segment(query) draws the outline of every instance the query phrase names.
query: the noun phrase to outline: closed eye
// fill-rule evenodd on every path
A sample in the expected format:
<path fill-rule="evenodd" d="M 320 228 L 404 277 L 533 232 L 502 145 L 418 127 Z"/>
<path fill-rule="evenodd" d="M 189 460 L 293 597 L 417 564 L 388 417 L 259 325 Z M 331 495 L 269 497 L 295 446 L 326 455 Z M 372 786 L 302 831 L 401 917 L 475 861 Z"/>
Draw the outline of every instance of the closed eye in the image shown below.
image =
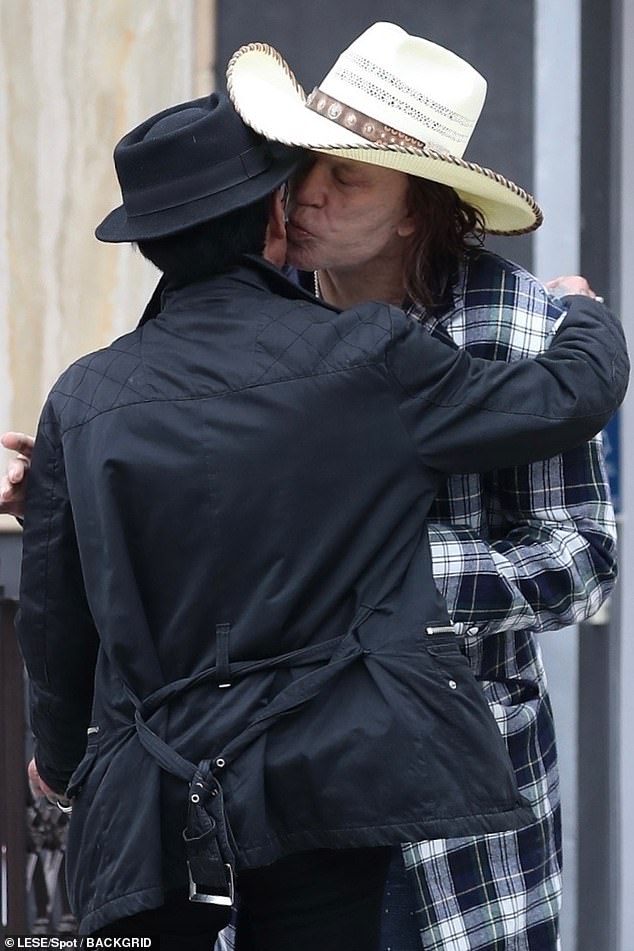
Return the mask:
<path fill-rule="evenodd" d="M 347 186 L 356 186 L 362 183 L 361 182 L 346 172 L 335 171 L 334 176 L 337 182 L 342 185 Z"/>

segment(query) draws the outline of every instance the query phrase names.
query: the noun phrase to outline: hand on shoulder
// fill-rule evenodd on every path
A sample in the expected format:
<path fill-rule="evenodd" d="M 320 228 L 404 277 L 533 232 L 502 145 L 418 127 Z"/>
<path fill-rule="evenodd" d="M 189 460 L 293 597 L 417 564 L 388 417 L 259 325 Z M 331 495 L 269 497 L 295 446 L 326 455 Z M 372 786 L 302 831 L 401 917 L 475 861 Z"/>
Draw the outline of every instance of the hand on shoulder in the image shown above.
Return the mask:
<path fill-rule="evenodd" d="M 570 295 L 581 295 L 593 298 L 603 302 L 603 298 L 596 294 L 584 277 L 579 275 L 568 275 L 566 276 L 560 276 L 545 282 L 545 287 L 559 297 Z"/>
<path fill-rule="evenodd" d="M 0 514 L 6 514 L 20 517 L 24 515 L 24 506 L 26 490 L 26 480 L 32 454 L 34 441 L 33 437 L 23 433 L 10 431 L 3 434 L 0 438 L 0 443 L 7 449 L 13 451 L 17 454 L 9 460 L 4 474 L 0 480 Z"/>

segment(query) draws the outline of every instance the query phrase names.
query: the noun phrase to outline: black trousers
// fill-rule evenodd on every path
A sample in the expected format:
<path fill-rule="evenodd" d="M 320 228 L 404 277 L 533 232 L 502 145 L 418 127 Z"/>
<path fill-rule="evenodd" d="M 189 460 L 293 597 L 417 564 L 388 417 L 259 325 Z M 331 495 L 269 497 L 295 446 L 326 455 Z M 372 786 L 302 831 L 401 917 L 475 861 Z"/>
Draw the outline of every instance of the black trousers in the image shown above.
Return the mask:
<path fill-rule="evenodd" d="M 404 867 L 402 851 L 399 847 L 393 850 L 391 865 L 388 872 L 382 921 L 380 951 L 421 951 L 421 938 L 415 909 L 419 903 L 410 875 Z"/>
<path fill-rule="evenodd" d="M 238 903 L 236 925 L 236 951 L 378 951 L 381 914 L 385 882 L 392 852 L 388 847 L 371 849 L 323 850 L 295 854 L 265 868 L 243 871 L 238 875 Z M 191 903 L 184 893 L 170 893 L 162 907 L 114 922 L 94 934 L 101 936 L 161 936 L 161 951 L 212 951 L 217 934 L 230 921 L 231 911 L 218 906 Z"/>

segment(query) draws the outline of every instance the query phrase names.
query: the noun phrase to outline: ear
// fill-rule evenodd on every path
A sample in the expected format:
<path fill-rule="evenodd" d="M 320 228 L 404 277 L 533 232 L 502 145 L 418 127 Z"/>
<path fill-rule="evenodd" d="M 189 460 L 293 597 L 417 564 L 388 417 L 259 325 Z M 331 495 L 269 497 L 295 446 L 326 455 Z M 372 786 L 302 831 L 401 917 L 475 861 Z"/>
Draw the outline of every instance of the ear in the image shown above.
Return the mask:
<path fill-rule="evenodd" d="M 272 195 L 263 253 L 263 258 L 277 267 L 282 267 L 285 262 L 287 245 L 286 238 L 285 213 L 285 196 L 286 190 L 283 186 Z"/>
<path fill-rule="evenodd" d="M 417 231 L 417 221 L 413 215 L 406 215 L 400 221 L 396 229 L 397 235 L 403 238 L 411 237 Z"/>

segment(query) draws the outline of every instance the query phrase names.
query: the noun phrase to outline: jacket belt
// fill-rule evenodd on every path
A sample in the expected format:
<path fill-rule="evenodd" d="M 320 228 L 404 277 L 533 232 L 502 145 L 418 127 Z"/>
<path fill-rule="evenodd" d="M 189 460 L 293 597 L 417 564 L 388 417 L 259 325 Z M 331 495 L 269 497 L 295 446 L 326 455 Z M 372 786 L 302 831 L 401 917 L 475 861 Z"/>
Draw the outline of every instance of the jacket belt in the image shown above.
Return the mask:
<path fill-rule="evenodd" d="M 234 901 L 234 877 L 235 857 L 226 820 L 222 787 L 211 771 L 210 760 L 202 760 L 190 782 L 187 824 L 182 834 L 186 850 L 189 882 L 189 899 L 195 902 L 210 903 L 231 906 Z"/>
<path fill-rule="evenodd" d="M 285 667 L 299 667 L 324 660 L 324 665 L 293 681 L 270 701 L 265 711 L 229 742 L 213 761 L 206 759 L 195 765 L 179 753 L 152 730 L 147 720 L 168 702 L 188 690 L 216 676 L 217 667 L 208 668 L 191 677 L 165 685 L 142 702 L 129 692 L 135 707 L 135 726 L 140 742 L 162 768 L 189 783 L 189 802 L 187 822 L 183 835 L 187 857 L 190 886 L 190 900 L 227 905 L 233 904 L 234 888 L 235 851 L 225 808 L 222 787 L 218 777 L 226 766 L 235 760 L 239 754 L 279 719 L 302 708 L 347 667 L 365 653 L 354 635 L 356 629 L 369 613 L 368 609 L 347 634 L 323 643 L 265 660 L 231 664 L 231 675 L 233 680 L 257 671 Z"/>

